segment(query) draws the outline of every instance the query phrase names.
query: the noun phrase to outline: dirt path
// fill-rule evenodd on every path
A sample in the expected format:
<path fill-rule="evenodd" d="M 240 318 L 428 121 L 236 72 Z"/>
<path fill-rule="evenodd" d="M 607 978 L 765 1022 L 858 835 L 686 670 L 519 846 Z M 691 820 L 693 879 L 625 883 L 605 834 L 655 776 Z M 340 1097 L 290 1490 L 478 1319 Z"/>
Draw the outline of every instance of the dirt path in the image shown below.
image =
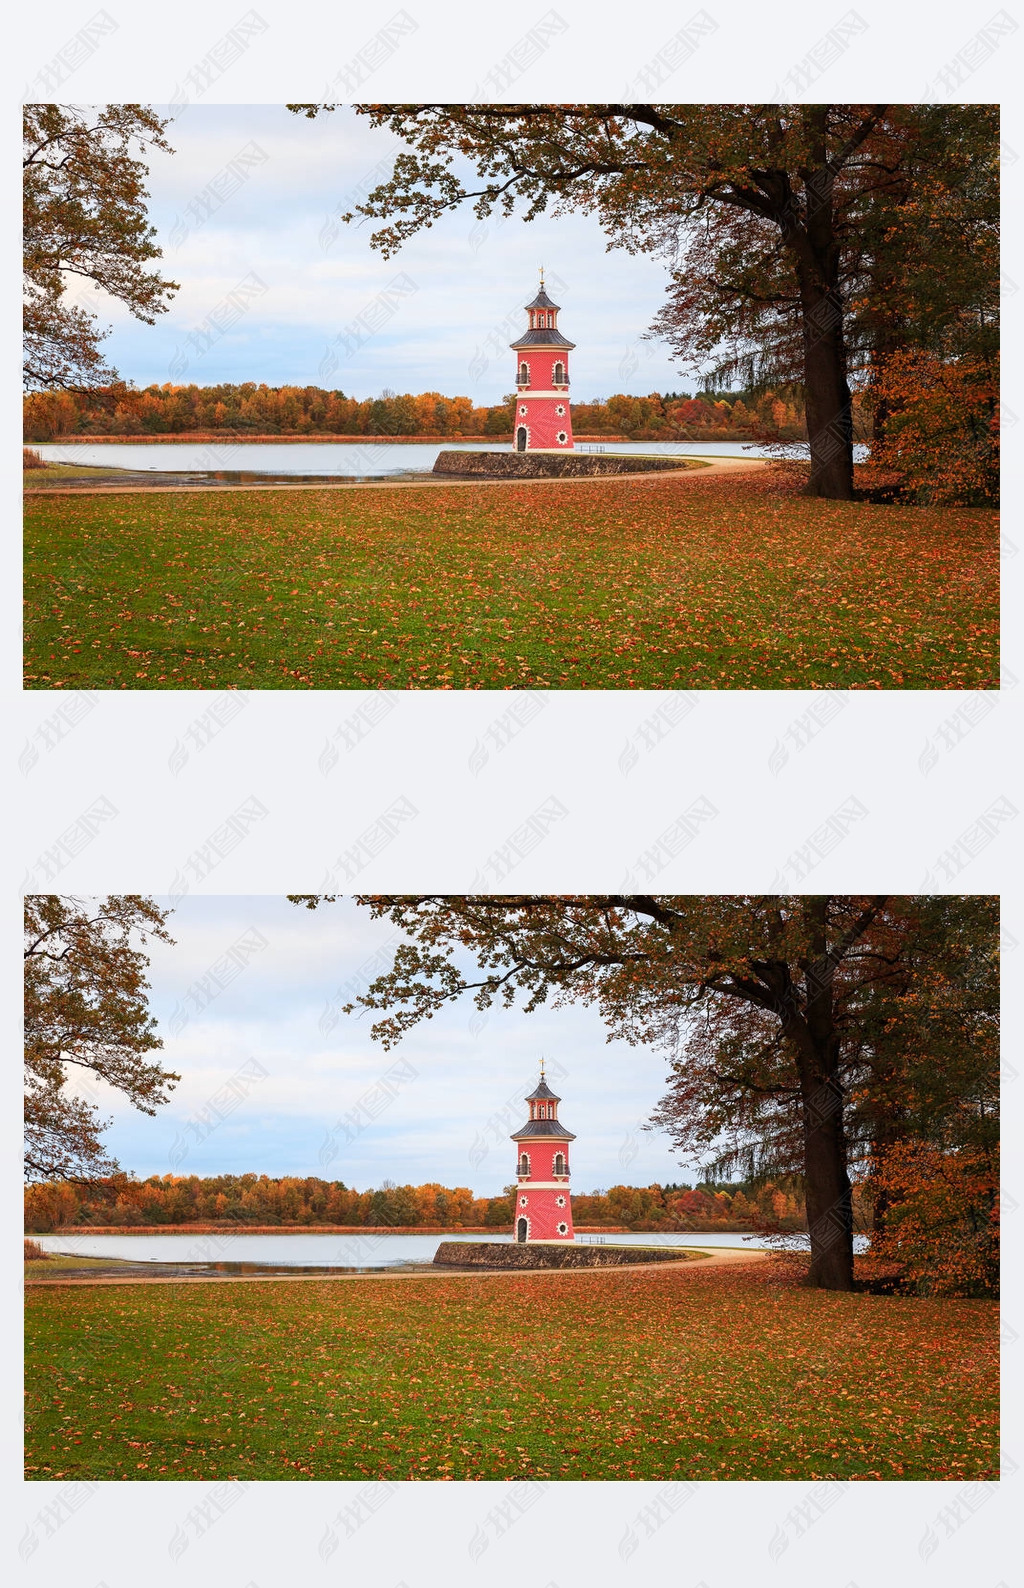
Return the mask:
<path fill-rule="evenodd" d="M 329 1282 L 378 1279 L 408 1280 L 454 1278 L 557 1278 L 642 1272 L 702 1272 L 714 1267 L 762 1261 L 771 1255 L 769 1251 L 732 1248 L 710 1248 L 707 1256 L 698 1261 L 662 1262 L 654 1264 L 626 1264 L 605 1268 L 515 1270 L 511 1269 L 462 1269 L 431 1268 L 413 1273 L 387 1270 L 314 1274 L 290 1274 L 284 1273 L 241 1275 L 202 1274 L 182 1275 L 135 1274 L 119 1276 L 32 1278 L 25 1281 L 26 1288 L 50 1288 L 58 1286 L 157 1285 L 207 1283 L 225 1284 L 232 1283 Z"/>
<path fill-rule="evenodd" d="M 703 468 L 659 471 L 652 474 L 638 474 L 517 479 L 456 478 L 444 476 L 390 482 L 384 479 L 368 481 L 342 480 L 332 483 L 298 481 L 294 483 L 186 484 L 151 485 L 143 482 L 131 484 L 69 483 L 59 486 L 26 487 L 23 494 L 27 496 L 102 494 L 151 494 L 248 491 L 305 491 L 422 489 L 464 487 L 560 486 L 619 483 L 634 483 L 638 480 L 693 480 L 753 471 L 764 468 L 771 460 L 746 458 L 720 458 L 709 462 Z"/>

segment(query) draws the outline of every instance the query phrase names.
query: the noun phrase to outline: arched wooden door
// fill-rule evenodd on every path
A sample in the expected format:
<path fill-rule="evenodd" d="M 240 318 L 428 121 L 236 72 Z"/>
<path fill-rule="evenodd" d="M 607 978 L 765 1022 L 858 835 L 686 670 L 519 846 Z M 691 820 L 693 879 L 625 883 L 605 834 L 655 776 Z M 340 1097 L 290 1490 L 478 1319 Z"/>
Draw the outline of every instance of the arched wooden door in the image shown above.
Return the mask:
<path fill-rule="evenodd" d="M 520 1218 L 517 1222 L 517 1232 L 516 1237 L 518 1242 L 525 1242 L 527 1238 L 527 1231 L 528 1227 L 526 1218 Z"/>
<path fill-rule="evenodd" d="M 521 452 L 525 451 L 527 446 L 527 432 L 526 428 L 522 426 L 518 428 L 516 435 L 516 449 Z"/>

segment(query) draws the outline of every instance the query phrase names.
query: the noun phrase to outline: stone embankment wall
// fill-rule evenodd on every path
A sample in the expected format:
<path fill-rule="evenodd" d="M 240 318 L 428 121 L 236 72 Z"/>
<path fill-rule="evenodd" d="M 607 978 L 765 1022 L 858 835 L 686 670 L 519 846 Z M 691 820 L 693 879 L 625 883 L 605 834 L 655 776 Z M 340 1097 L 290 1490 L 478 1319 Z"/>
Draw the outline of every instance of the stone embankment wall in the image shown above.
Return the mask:
<path fill-rule="evenodd" d="M 438 1266 L 519 1269 L 608 1267 L 650 1262 L 698 1260 L 693 1253 L 664 1247 L 579 1246 L 573 1244 L 481 1243 L 447 1241 L 439 1246 L 432 1262 Z"/>
<path fill-rule="evenodd" d="M 565 454 L 534 452 L 442 451 L 435 462 L 432 472 L 445 475 L 496 478 L 586 477 L 680 470 L 701 465 L 688 459 L 644 456 L 618 456 L 603 454 Z"/>

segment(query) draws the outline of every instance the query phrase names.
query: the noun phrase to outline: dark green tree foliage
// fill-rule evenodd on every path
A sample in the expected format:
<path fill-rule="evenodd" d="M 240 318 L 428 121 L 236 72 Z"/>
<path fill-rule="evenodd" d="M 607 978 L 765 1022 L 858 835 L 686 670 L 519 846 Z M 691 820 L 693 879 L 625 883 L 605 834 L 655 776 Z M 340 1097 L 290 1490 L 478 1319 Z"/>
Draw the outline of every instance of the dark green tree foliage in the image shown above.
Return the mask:
<path fill-rule="evenodd" d="M 851 374 L 863 380 L 887 353 L 910 345 L 954 358 L 982 342 L 991 357 L 998 351 L 999 123 L 997 106 L 890 106 L 871 139 L 850 167 L 850 179 L 833 190 L 839 290 L 846 321 L 845 339 Z M 723 346 L 731 352 L 722 368 L 761 376 L 760 385 L 800 379 L 803 355 L 802 311 L 775 231 L 763 216 L 718 208 L 678 236 L 684 250 L 673 273 L 668 305 L 657 323 L 682 358 L 707 359 Z"/>
<path fill-rule="evenodd" d="M 913 1182 L 902 1166 L 926 1163 L 950 1184 L 947 1198 L 932 1198 L 927 1217 L 942 1224 L 947 1271 L 958 1279 L 996 1274 L 998 1228 L 992 1217 L 998 1188 L 999 1042 L 998 908 L 991 897 L 936 896 L 889 901 L 861 955 L 872 974 L 838 981 L 836 997 L 837 1078 L 850 1171 L 864 1188 L 864 1216 L 875 1253 L 899 1256 L 895 1233 L 911 1212 Z M 802 1173 L 802 1104 L 790 1055 L 764 1011 L 709 1005 L 698 1022 L 670 1021 L 664 1037 L 676 1043 L 670 1088 L 654 1117 L 682 1151 L 711 1159 L 714 1170 L 779 1177 Z M 926 1290 L 936 1281 L 917 1254 L 923 1247 L 915 1229 L 915 1250 L 904 1263 L 906 1281 Z M 953 1260 L 963 1247 L 973 1248 L 975 1261 Z"/>

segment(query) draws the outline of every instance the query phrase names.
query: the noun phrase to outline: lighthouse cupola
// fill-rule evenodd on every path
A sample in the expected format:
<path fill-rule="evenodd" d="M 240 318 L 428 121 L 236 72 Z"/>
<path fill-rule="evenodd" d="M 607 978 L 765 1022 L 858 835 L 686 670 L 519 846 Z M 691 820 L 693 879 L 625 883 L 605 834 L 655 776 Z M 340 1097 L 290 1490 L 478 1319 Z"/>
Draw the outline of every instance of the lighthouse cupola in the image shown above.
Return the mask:
<path fill-rule="evenodd" d="M 517 356 L 514 443 L 517 450 L 572 450 L 573 444 L 570 413 L 568 352 L 576 346 L 563 336 L 557 325 L 559 307 L 546 292 L 542 268 L 538 293 L 526 307 L 528 326 L 522 336 L 511 345 Z"/>
<path fill-rule="evenodd" d="M 540 1082 L 526 1100 L 530 1117 L 511 1138 L 518 1146 L 517 1175 L 513 1233 L 516 1241 L 573 1241 L 570 1186 L 569 1143 L 576 1138 L 558 1119 L 559 1097 L 547 1086 L 542 1065 Z"/>

